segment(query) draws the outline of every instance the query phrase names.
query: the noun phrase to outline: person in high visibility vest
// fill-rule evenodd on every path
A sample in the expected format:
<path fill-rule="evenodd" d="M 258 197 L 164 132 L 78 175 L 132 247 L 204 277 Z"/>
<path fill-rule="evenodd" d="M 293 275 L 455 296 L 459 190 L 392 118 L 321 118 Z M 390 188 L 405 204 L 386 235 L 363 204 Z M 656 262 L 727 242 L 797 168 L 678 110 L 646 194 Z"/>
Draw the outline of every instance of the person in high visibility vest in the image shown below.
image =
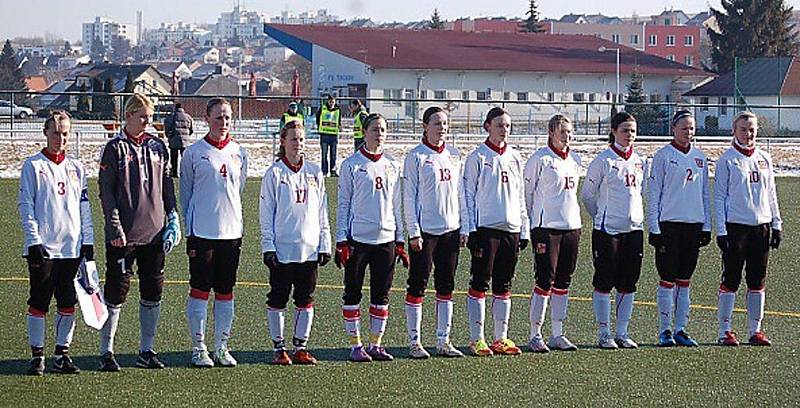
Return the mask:
<path fill-rule="evenodd" d="M 326 102 L 318 111 L 316 117 L 321 149 L 321 164 L 323 175 L 327 176 L 329 172 L 332 177 L 338 177 L 336 170 L 336 160 L 338 137 L 341 127 L 341 116 L 339 107 L 336 103 L 335 96 L 328 95 Z"/>
<path fill-rule="evenodd" d="M 287 111 L 283 113 L 283 114 L 280 120 L 279 130 L 283 128 L 285 124 L 294 121 L 299 121 L 301 125 L 304 125 L 304 118 L 303 114 L 299 109 L 299 105 L 295 100 L 289 103 Z"/>
<path fill-rule="evenodd" d="M 362 103 L 359 99 L 354 99 L 349 103 L 349 107 L 354 119 L 353 131 L 354 145 L 354 151 L 358 150 L 363 142 L 364 133 L 362 124 L 364 119 L 369 113 Z"/>

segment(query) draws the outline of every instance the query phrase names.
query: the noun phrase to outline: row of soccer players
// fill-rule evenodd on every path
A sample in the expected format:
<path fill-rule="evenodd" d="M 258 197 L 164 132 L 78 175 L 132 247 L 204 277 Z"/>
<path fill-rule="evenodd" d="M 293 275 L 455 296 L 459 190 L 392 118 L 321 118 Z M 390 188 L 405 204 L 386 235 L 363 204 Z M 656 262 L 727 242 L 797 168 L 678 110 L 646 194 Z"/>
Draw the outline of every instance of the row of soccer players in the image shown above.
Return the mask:
<path fill-rule="evenodd" d="M 382 153 L 387 121 L 377 113 L 364 120 L 365 144 L 343 163 L 339 183 L 335 262 L 345 269 L 344 320 L 352 344 L 351 361 L 392 360 L 380 342 L 388 319 L 388 295 L 397 258 L 410 267 L 406 308 L 411 357 L 429 357 L 420 340 L 421 300 L 432 268 L 435 276 L 438 355 L 461 356 L 450 340 L 453 282 L 460 246 L 468 246 L 472 256 L 470 289 L 467 301 L 473 354 L 519 354 L 519 348 L 507 337 L 511 284 L 519 250 L 525 248 L 531 233 L 534 244 L 536 283 L 531 304 L 531 350 L 548 351 L 540 330 L 550 296 L 553 333 L 548 346 L 565 350 L 576 349 L 563 333 L 570 277 L 574 270 L 581 225 L 576 191 L 580 159 L 569 150 L 572 127 L 567 118 L 558 115 L 549 122 L 549 146 L 537 152 L 523 169 L 522 159 L 505 141 L 510 131 L 510 116 L 498 107 L 490 110 L 485 121 L 488 138 L 463 163 L 457 151 L 445 143 L 448 116 L 438 107 L 425 111 L 423 141 L 406 157 L 402 186 L 400 165 Z M 101 371 L 119 371 L 112 347 L 121 308 L 126 299 L 134 264 L 140 277 L 140 351 L 137 367 L 163 368 L 153 347 L 161 303 L 164 257 L 181 239 L 167 150 L 162 141 L 143 132 L 153 113 L 152 102 L 137 94 L 125 104 L 125 125 L 119 136 L 108 143 L 102 155 L 99 182 L 104 216 L 107 254 L 105 293 L 110 315 L 101 331 Z M 191 285 L 186 311 L 193 343 L 192 364 L 199 367 L 237 365 L 227 346 L 233 319 L 233 295 L 242 237 L 241 194 L 247 172 L 247 154 L 230 136 L 231 111 L 229 102 L 216 97 L 207 104 L 208 135 L 187 150 L 181 167 L 181 205 L 186 226 Z M 58 307 L 54 372 L 77 372 L 68 354 L 74 323 L 75 292 L 71 284 L 80 258 L 93 259 L 93 237 L 85 174 L 79 162 L 64 156 L 70 117 L 60 112 L 46 121 L 47 148 L 24 163 L 21 181 L 20 208 L 31 280 L 28 320 L 32 375 L 44 372 L 44 316 L 54 293 Z M 260 211 L 264 263 L 270 269 L 267 319 L 275 348 L 274 364 L 316 363 L 306 347 L 313 319 L 313 299 L 318 267 L 332 259 L 325 190 L 319 166 L 303 161 L 305 137 L 301 124 L 291 122 L 282 129 L 280 159 L 268 169 L 262 181 Z M 637 124 L 632 116 L 622 113 L 612 119 L 611 146 L 590 165 L 582 197 L 595 222 L 592 245 L 595 256 L 594 307 L 600 330 L 600 347 L 636 347 L 626 332 L 641 263 L 643 213 L 641 195 L 645 164 L 632 150 Z M 660 344 L 695 344 L 683 329 L 688 315 L 688 284 L 700 247 L 711 239 L 706 157 L 690 145 L 694 122 L 688 112 L 679 112 L 673 121 L 676 139 L 655 156 L 651 181 L 651 242 L 657 249 L 657 263 L 662 279 L 658 294 L 662 331 Z M 718 236 L 725 264 L 720 299 L 721 342 L 736 344 L 730 328 L 730 317 L 743 263 L 747 261 L 748 307 L 751 312 L 751 343 L 769 344 L 760 329 L 767 242 L 778 246 L 780 226 L 770 157 L 755 148 L 756 118 L 749 113 L 737 116 L 733 148 L 720 161 L 717 180 Z M 363 348 L 360 333 L 361 289 L 367 265 L 370 269 L 369 346 Z M 291 292 L 297 307 L 291 358 L 283 337 L 284 313 Z M 204 341 L 208 298 L 214 290 L 215 347 L 212 360 Z M 492 286 L 495 341 L 489 346 L 484 339 L 485 294 Z M 610 290 L 617 289 L 617 334 L 610 335 Z M 673 301 L 677 311 L 674 341 L 670 330 Z M 403 248 L 404 231 L 409 234 L 410 257 Z"/>

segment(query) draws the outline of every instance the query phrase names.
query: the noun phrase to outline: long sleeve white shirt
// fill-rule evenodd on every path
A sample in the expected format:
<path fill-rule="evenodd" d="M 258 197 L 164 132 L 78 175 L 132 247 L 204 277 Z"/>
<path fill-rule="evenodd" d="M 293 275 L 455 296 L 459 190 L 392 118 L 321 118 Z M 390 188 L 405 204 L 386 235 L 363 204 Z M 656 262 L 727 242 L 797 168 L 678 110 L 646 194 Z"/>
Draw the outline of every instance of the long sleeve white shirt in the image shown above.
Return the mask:
<path fill-rule="evenodd" d="M 724 152 L 716 164 L 714 193 L 716 218 L 717 235 L 722 236 L 727 235 L 726 223 L 733 223 L 753 226 L 762 224 L 770 223 L 772 229 L 781 230 L 783 226 L 777 199 L 772 159 L 770 155 L 757 147 L 749 157 L 744 150 L 735 146 Z"/>
<path fill-rule="evenodd" d="M 523 177 L 523 164 L 519 153 L 507 144 L 503 150 L 489 145 L 488 141 L 479 145 L 465 160 L 461 194 L 462 198 L 461 206 L 462 234 L 468 234 L 482 227 L 520 234 L 520 239 L 529 239 L 529 223 L 525 201 Z"/>
<path fill-rule="evenodd" d="M 280 263 L 300 263 L 317 260 L 320 253 L 331 254 L 331 242 L 327 208 L 327 197 L 323 176 L 319 165 L 303 160 L 299 168 L 288 165 L 285 160 L 281 160 L 268 167 L 262 180 L 260 194 L 260 219 L 262 252 L 276 252 Z"/>
<path fill-rule="evenodd" d="M 691 145 L 689 152 L 684 153 L 672 144 L 668 144 L 657 151 L 652 160 L 647 189 L 647 222 L 650 233 L 660 234 L 659 222 L 703 223 L 703 231 L 711 231 L 711 209 L 709 185 L 708 162 L 705 153 Z"/>
<path fill-rule="evenodd" d="M 221 149 L 211 144 L 205 138 L 197 141 L 185 150 L 181 161 L 180 176 L 180 201 L 184 214 L 186 235 L 208 239 L 237 239 L 243 237 L 242 202 L 241 196 L 246 183 L 248 159 L 245 149 L 233 140 L 229 140 Z"/>
<path fill-rule="evenodd" d="M 67 157 L 58 165 L 44 154 L 41 152 L 25 160 L 21 171 L 18 207 L 24 237 L 23 256 L 27 255 L 29 246 L 42 245 L 52 259 L 72 259 L 80 257 L 80 245 L 93 245 L 94 241 L 92 216 L 88 194 L 87 180 L 84 168 L 78 160 Z"/>
<path fill-rule="evenodd" d="M 444 145 L 440 148 L 429 145 L 423 142 L 410 151 L 405 160 L 403 169 L 404 203 L 405 223 L 409 237 L 420 237 L 422 232 L 434 235 L 440 235 L 458 229 L 460 225 L 459 192 L 459 182 L 461 178 L 461 159 L 458 150 L 448 145 Z"/>
<path fill-rule="evenodd" d="M 642 230 L 644 217 L 642 194 L 645 175 L 645 161 L 636 153 L 630 150 L 629 157 L 615 146 L 611 146 L 602 152 L 590 163 L 581 193 L 581 198 L 589 215 L 593 218 L 594 229 L 603 231 L 611 235 L 629 232 L 635 230 Z"/>
<path fill-rule="evenodd" d="M 570 151 L 563 157 L 548 146 L 537 150 L 527 161 L 524 172 L 526 208 L 530 219 L 530 229 L 543 228 L 562 230 L 572 230 L 581 228 L 581 217 L 577 194 L 578 184 L 580 173 L 581 159 L 578 154 Z"/>
<path fill-rule="evenodd" d="M 377 155 L 368 154 L 363 147 L 343 161 L 340 169 L 338 197 L 336 242 L 342 242 L 351 239 L 364 244 L 382 244 L 394 241 L 404 242 L 403 230 L 401 171 L 398 163 L 385 154 Z"/>

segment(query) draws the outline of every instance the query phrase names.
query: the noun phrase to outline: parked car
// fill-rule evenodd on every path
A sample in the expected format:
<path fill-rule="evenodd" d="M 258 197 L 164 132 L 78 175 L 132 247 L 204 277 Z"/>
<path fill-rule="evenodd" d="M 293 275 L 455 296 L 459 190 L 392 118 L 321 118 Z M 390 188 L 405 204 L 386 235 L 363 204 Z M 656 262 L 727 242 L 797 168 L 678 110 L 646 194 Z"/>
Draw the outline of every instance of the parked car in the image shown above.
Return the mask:
<path fill-rule="evenodd" d="M 14 105 L 7 101 L 0 100 L 0 117 L 5 116 L 9 116 L 13 113 L 14 116 L 21 119 L 25 119 L 33 115 L 34 111 L 30 108 L 22 106 Z"/>

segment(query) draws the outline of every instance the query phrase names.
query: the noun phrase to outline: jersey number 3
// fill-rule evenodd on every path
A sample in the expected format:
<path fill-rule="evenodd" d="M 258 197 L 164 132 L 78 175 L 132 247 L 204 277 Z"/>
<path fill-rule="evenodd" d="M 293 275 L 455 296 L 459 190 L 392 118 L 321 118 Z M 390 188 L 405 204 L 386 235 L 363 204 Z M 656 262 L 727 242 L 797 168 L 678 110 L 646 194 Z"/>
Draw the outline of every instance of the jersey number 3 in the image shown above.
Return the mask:
<path fill-rule="evenodd" d="M 57 183 L 57 188 L 58 186 L 57 193 L 60 195 L 64 195 L 66 194 L 65 187 L 65 182 L 62 181 Z"/>

